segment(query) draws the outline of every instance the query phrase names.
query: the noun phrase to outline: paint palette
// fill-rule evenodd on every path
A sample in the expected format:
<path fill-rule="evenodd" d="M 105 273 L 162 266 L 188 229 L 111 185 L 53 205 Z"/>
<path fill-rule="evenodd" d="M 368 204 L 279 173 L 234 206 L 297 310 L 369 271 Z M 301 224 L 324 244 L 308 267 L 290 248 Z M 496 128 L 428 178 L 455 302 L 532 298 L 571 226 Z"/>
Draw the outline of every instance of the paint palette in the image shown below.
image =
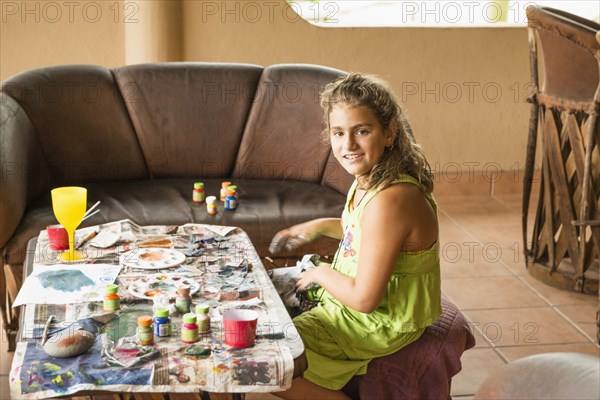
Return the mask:
<path fill-rule="evenodd" d="M 120 257 L 120 264 L 134 268 L 145 269 L 161 269 L 174 267 L 185 261 L 186 256 L 182 253 L 176 250 L 159 248 L 140 248 L 123 253 Z"/>
<path fill-rule="evenodd" d="M 141 279 L 130 284 L 128 289 L 131 294 L 136 297 L 146 299 L 151 299 L 159 293 L 167 295 L 171 299 L 175 299 L 177 292 L 177 288 L 183 285 L 186 285 L 190 287 L 190 294 L 192 295 L 199 291 L 200 287 L 198 282 L 188 277 L 178 275 L 164 274 L 155 274 Z"/>

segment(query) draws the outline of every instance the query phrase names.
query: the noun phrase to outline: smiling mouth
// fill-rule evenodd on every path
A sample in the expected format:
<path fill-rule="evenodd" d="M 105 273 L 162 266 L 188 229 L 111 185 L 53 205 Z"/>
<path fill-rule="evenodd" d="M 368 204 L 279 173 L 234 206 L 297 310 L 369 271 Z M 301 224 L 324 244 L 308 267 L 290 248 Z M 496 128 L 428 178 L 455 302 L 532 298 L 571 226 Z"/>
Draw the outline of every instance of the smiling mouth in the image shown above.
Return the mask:
<path fill-rule="evenodd" d="M 347 154 L 349 155 L 344 155 L 343 158 L 347 160 L 352 161 L 357 159 L 363 156 L 363 154 Z"/>

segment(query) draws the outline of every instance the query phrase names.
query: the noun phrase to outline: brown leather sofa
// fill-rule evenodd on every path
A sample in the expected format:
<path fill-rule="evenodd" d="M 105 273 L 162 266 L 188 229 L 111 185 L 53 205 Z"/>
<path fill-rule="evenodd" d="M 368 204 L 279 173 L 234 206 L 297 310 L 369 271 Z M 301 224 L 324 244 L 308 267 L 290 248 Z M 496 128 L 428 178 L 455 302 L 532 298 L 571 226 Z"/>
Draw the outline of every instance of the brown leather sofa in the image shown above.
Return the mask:
<path fill-rule="evenodd" d="M 81 225 L 92 225 L 128 218 L 142 225 L 163 224 L 206 223 L 241 227 L 248 233 L 261 256 L 266 256 L 269 242 L 277 231 L 292 224 L 318 217 L 340 216 L 352 178 L 337 164 L 328 145 L 321 140 L 322 116 L 318 96 L 321 88 L 344 72 L 325 67 L 310 65 L 275 65 L 264 68 L 256 65 L 224 63 L 158 63 L 111 69 L 86 65 L 65 65 L 26 71 L 3 82 L 0 95 L 1 118 L 0 243 L 3 266 L 0 299 L 5 329 L 14 330 L 16 326 L 10 304 L 20 283 L 27 242 L 48 224 L 56 223 L 51 207 L 50 188 L 67 185 L 80 185 L 88 188 L 88 204 L 101 200 L 101 212 Z M 204 181 L 207 194 L 217 194 L 222 180 L 230 180 L 239 187 L 240 201 L 237 211 L 223 211 L 222 202 L 216 216 L 208 215 L 205 206 L 191 203 L 193 181 Z M 338 243 L 331 241 L 320 241 L 301 252 L 333 253 Z"/>

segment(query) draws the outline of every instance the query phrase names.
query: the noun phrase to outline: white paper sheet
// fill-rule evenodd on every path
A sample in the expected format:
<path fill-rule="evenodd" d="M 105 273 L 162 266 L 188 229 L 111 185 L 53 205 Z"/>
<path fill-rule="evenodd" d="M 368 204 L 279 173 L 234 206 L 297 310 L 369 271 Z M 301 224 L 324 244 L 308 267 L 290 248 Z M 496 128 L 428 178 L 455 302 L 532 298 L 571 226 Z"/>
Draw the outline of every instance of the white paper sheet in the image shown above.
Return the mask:
<path fill-rule="evenodd" d="M 121 269 L 121 265 L 97 264 L 79 264 L 75 265 L 57 264 L 52 266 L 40 265 L 34 265 L 33 271 L 25 280 L 14 302 L 13 307 L 25 304 L 64 304 L 97 301 L 102 301 L 104 296 L 104 289 L 106 285 L 114 282 Z"/>

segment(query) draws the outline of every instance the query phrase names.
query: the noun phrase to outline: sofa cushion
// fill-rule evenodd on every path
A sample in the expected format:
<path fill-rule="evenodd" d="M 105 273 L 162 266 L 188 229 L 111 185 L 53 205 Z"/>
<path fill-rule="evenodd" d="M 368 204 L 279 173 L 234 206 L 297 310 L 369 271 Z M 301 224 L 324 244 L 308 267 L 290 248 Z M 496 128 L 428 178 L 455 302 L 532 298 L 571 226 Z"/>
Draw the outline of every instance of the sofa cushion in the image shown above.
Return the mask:
<path fill-rule="evenodd" d="M 289 179 L 316 183 L 320 183 L 329 158 L 330 146 L 322 141 L 320 134 L 324 128 L 321 117 L 322 113 L 319 102 L 319 92 L 324 85 L 342 75 L 342 71 L 320 66 L 295 64 L 291 65 L 277 65 L 266 67 L 261 77 L 256 95 L 240 147 L 234 174 L 235 179 L 243 178 L 254 179 Z"/>
<path fill-rule="evenodd" d="M 57 185 L 70 183 L 82 180 L 89 181 L 105 181 L 125 179 L 140 179 L 148 177 L 148 172 L 129 116 L 110 70 L 99 66 L 79 65 L 71 65 L 42 68 L 25 72 L 10 78 L 2 84 L 2 91 L 14 98 L 21 106 L 33 124 L 43 153 L 49 167 L 49 180 Z"/>
<path fill-rule="evenodd" d="M 0 93 L 0 169 L 1 173 L 0 190 L 1 194 L 0 199 L 0 248 L 4 247 L 21 221 L 26 208 L 28 199 L 37 197 L 45 190 L 48 184 L 48 167 L 35 133 L 35 129 L 24 111 L 15 100 L 3 93 Z"/>
<path fill-rule="evenodd" d="M 201 176 L 207 178 L 231 177 L 245 124 L 255 95 L 257 84 L 263 68 L 259 66 L 246 64 L 196 63 L 161 63 L 155 64 L 144 64 L 114 69 L 115 76 L 134 125 L 151 175 L 155 178 L 188 177 Z"/>
<path fill-rule="evenodd" d="M 244 229 L 261 255 L 268 255 L 267 248 L 274 234 L 283 227 L 320 217 L 333 217 L 341 215 L 345 198 L 335 190 L 315 184 L 291 181 L 236 180 L 240 195 L 240 202 L 236 211 L 223 211 L 223 202 L 218 203 L 218 215 L 207 215 L 205 204 L 196 204 L 191 201 L 193 179 L 157 179 L 149 180 L 83 184 L 88 190 L 88 206 L 100 199 L 100 212 L 83 223 L 82 227 L 128 218 L 141 225 L 152 225 L 156 224 L 177 225 L 193 222 L 232 226 L 238 226 Z M 52 211 L 50 194 L 48 193 L 32 202 L 16 232 L 5 247 L 3 256 L 5 262 L 16 265 L 24 261 L 27 242 L 48 225 L 57 223 Z M 331 254 L 337 246 L 337 241 L 323 241 L 314 246 L 301 248 L 298 253 L 315 252 L 323 254 Z M 207 194 L 217 194 L 220 187 L 220 180 L 204 179 Z"/>

